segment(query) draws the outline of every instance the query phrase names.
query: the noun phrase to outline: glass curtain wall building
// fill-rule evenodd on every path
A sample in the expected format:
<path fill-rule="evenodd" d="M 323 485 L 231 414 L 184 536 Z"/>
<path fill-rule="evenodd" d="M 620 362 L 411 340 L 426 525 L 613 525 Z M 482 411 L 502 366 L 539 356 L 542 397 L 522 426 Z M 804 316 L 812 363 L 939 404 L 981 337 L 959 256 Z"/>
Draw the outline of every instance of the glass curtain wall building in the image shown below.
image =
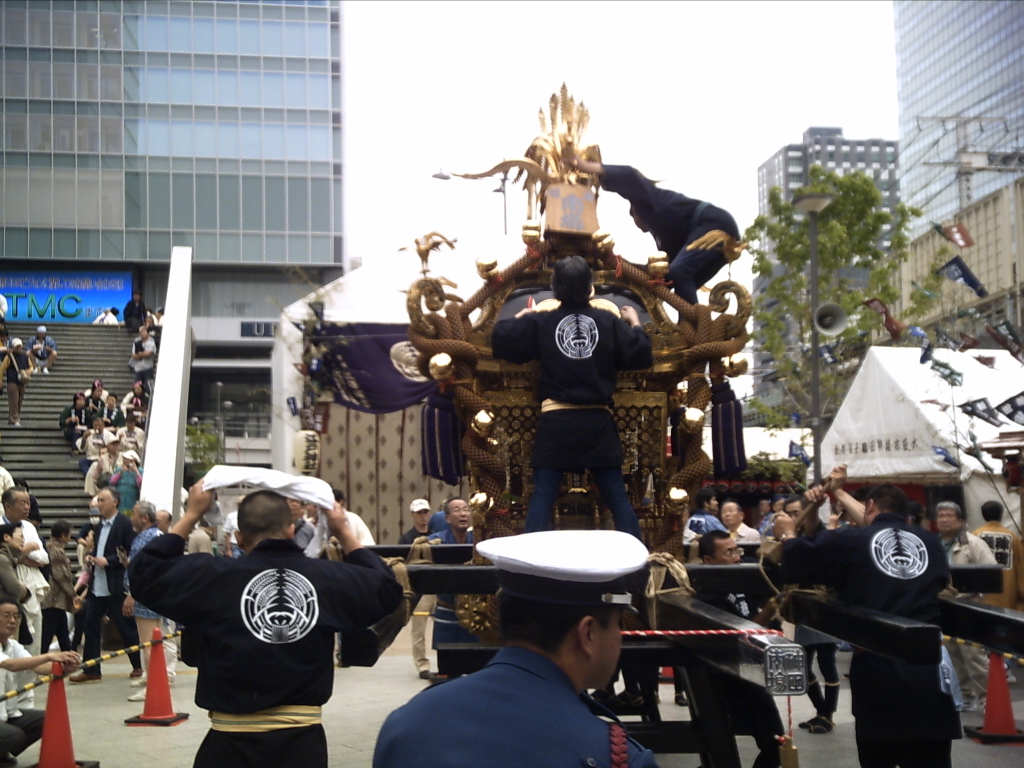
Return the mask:
<path fill-rule="evenodd" d="M 894 3 L 903 201 L 925 211 L 912 233 L 916 236 L 928 229 L 929 221 L 948 222 L 958 210 L 1013 182 L 1021 171 L 1024 137 L 1024 4 L 1013 0 L 898 0 Z M 957 162 L 961 152 L 978 153 L 971 163 L 1005 167 L 1016 172 L 964 170 L 959 181 Z"/>
<path fill-rule="evenodd" d="M 196 266 L 193 308 L 199 348 L 194 406 L 213 411 L 213 381 L 205 381 L 203 370 L 235 366 L 238 380 L 251 383 L 250 366 L 269 389 L 269 336 L 252 333 L 252 325 L 276 319 L 282 307 L 341 272 L 341 148 L 340 3 L 317 0 L 246 2 L 195 0 L 116 2 L 109 0 L 5 0 L 0 5 L 2 47 L 3 257 L 23 270 L 130 270 L 150 306 L 162 303 L 171 246 L 193 246 Z M 229 392 L 230 373 L 216 373 L 220 397 L 242 405 L 252 398 L 242 391 Z"/>

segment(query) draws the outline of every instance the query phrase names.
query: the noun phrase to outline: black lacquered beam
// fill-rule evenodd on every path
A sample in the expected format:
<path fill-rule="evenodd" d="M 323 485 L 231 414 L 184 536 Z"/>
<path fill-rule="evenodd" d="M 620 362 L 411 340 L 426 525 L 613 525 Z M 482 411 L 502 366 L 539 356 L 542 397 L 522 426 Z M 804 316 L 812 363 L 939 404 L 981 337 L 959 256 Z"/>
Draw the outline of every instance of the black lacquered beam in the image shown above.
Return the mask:
<path fill-rule="evenodd" d="M 941 630 L 933 625 L 865 608 L 848 605 L 818 594 L 795 592 L 789 596 L 788 620 L 825 632 L 866 650 L 903 661 L 921 663 L 938 664 L 941 654 Z"/>
<path fill-rule="evenodd" d="M 668 638 L 717 669 L 764 687 L 774 695 L 800 695 L 806 691 L 805 653 L 803 648 L 778 634 L 762 634 L 766 630 L 759 625 L 708 605 L 695 598 L 676 594 L 660 595 L 658 602 L 658 628 L 664 630 L 712 630 L 741 631 L 746 634 L 724 635 L 694 635 Z"/>
<path fill-rule="evenodd" d="M 953 585 L 960 593 L 1000 593 L 1003 589 L 1002 573 L 1003 569 L 997 565 L 954 565 L 950 567 Z"/>
<path fill-rule="evenodd" d="M 699 592 L 726 594 L 731 593 L 745 593 L 749 598 L 775 595 L 779 588 L 766 577 L 757 564 L 722 565 L 710 565 L 690 563 L 685 566 L 692 586 Z"/>
<path fill-rule="evenodd" d="M 423 564 L 407 566 L 411 588 L 418 594 L 492 594 L 498 591 L 498 579 L 497 568 L 493 566 L 470 566 L 460 565 Z"/>
<path fill-rule="evenodd" d="M 473 558 L 473 544 L 440 544 L 431 546 L 432 562 L 442 564 L 464 564 Z M 374 545 L 365 547 L 367 551 L 373 552 L 384 558 L 395 557 L 408 558 L 411 545 Z"/>
<path fill-rule="evenodd" d="M 942 630 L 945 634 L 978 643 L 994 650 L 1020 655 L 1024 655 L 1024 613 L 1018 611 L 990 606 L 975 601 L 962 599 L 940 598 L 940 605 Z"/>

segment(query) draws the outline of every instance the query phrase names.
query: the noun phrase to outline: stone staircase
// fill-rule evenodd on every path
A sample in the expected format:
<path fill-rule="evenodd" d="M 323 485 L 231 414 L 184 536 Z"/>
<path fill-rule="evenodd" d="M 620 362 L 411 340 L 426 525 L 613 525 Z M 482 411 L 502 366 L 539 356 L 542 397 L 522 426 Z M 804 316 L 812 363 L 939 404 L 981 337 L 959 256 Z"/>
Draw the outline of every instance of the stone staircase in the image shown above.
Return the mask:
<path fill-rule="evenodd" d="M 83 490 L 84 479 L 58 424 L 59 416 L 76 392 L 89 389 L 96 378 L 102 379 L 106 390 L 121 399 L 131 387 L 134 378 L 127 366 L 134 337 L 119 327 L 47 323 L 48 332 L 58 344 L 58 359 L 48 376 L 38 370 L 27 387 L 19 429 L 6 424 L 6 392 L 0 400 L 0 453 L 3 465 L 15 479 L 26 481 L 39 503 L 45 537 L 53 520 L 65 519 L 71 522 L 73 533 L 87 520 L 89 499 Z M 27 349 L 35 335 L 36 325 L 9 323 L 10 338 L 22 338 Z"/>

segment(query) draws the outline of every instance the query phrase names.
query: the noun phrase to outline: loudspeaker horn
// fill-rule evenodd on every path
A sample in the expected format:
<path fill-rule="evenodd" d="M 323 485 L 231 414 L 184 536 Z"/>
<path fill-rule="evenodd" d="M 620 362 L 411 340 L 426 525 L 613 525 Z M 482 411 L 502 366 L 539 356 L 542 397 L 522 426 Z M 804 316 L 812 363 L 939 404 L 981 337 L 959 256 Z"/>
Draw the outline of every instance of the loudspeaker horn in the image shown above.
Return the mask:
<path fill-rule="evenodd" d="M 848 315 L 839 305 L 830 303 L 820 306 L 814 317 L 814 323 L 819 333 L 829 336 L 834 336 L 843 332 L 846 328 L 848 324 Z"/>

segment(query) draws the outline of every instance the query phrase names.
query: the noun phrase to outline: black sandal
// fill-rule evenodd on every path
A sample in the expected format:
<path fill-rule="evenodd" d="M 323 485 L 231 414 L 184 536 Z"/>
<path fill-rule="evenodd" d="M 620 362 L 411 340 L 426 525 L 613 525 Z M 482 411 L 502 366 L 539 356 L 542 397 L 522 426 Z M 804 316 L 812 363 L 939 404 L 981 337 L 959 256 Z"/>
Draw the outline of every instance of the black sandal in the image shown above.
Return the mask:
<path fill-rule="evenodd" d="M 834 722 L 828 718 L 818 715 L 807 723 L 809 732 L 813 734 L 823 734 L 832 732 L 834 730 L 835 726 Z"/>

